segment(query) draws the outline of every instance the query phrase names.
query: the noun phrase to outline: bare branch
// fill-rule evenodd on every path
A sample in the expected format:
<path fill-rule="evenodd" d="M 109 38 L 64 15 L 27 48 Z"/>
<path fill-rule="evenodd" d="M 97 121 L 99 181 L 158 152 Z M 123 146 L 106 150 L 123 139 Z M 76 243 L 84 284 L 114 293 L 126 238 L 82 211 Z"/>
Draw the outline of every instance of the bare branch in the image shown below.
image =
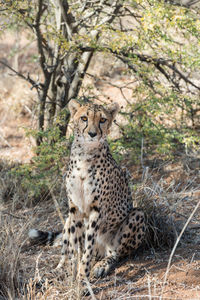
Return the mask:
<path fill-rule="evenodd" d="M 175 64 L 172 65 L 168 63 L 165 64 L 165 65 L 179 75 L 179 77 L 185 81 L 187 83 L 188 83 L 197 89 L 200 90 L 200 87 L 195 84 L 189 79 L 179 70 L 176 68 Z"/>
<path fill-rule="evenodd" d="M 41 83 L 38 83 L 31 78 L 30 78 L 29 74 L 27 77 L 25 76 L 21 73 L 15 70 L 9 65 L 3 61 L 1 60 L 0 59 L 0 63 L 9 69 L 18 76 L 24 80 L 28 81 L 32 86 L 32 88 L 36 88 L 37 90 L 40 89 L 42 90 L 42 86 L 43 87 Z"/>
<path fill-rule="evenodd" d="M 61 9 L 62 14 L 65 24 L 68 36 L 68 40 L 72 40 L 73 33 L 76 31 L 76 24 L 75 19 L 71 12 L 67 12 L 69 11 L 69 5 L 67 0 L 59 0 L 59 2 L 58 2 Z"/>
<path fill-rule="evenodd" d="M 33 26 L 36 32 L 37 39 L 38 51 L 40 56 L 39 61 L 43 72 L 46 79 L 49 75 L 49 71 L 48 73 L 46 62 L 43 46 L 43 37 L 40 28 L 40 22 L 42 15 L 46 8 L 46 6 L 43 6 L 43 0 L 38 0 L 38 12 L 37 12 L 35 24 L 33 24 Z"/>
<path fill-rule="evenodd" d="M 200 87 L 195 84 L 189 79 L 176 67 L 174 62 L 172 60 L 160 58 L 154 58 L 150 56 L 140 54 L 136 53 L 132 53 L 131 56 L 139 58 L 141 61 L 154 64 L 161 72 L 162 69 L 162 72 L 170 82 L 171 81 L 176 85 L 174 86 L 178 87 L 176 83 L 175 83 L 170 75 L 166 75 L 168 74 L 159 66 L 163 65 L 166 66 L 170 69 L 174 71 L 178 76 L 179 74 L 180 79 L 182 79 L 187 83 L 188 83 L 197 89 L 200 90 Z M 116 52 L 119 53 L 120 53 L 126 57 L 130 57 L 130 49 L 126 49 L 128 50 L 126 52 L 122 51 Z M 114 50 L 113 52 L 111 48 L 110 50 L 112 53 L 116 53 Z"/>

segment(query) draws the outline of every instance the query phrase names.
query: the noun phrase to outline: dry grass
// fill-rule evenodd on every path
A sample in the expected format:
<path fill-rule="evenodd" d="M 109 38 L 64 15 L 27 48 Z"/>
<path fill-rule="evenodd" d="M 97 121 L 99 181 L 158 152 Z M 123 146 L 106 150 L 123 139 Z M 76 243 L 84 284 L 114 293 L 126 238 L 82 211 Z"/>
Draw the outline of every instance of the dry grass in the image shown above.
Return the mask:
<path fill-rule="evenodd" d="M 13 219 L 13 217 L 1 213 L 1 230 L 0 234 L 1 238 L 0 241 L 0 248 L 1 246 L 0 253 L 0 296 L 4 299 L 17 299 L 19 294 L 23 293 L 23 275 L 24 271 L 21 265 L 20 258 L 22 246 L 26 239 L 24 235 L 25 230 L 27 225 L 24 225 L 20 228 Z"/>
<path fill-rule="evenodd" d="M 183 169 L 173 174 L 173 163 L 165 164 L 164 170 L 150 169 L 144 173 L 133 174 L 133 180 L 138 182 L 134 195 L 134 202 L 143 207 L 148 217 L 149 230 L 147 247 L 139 249 L 136 254 L 135 258 L 128 258 L 119 265 L 114 272 L 105 278 L 97 281 L 91 279 L 90 287 L 94 293 L 93 297 L 89 296 L 82 297 L 78 282 L 73 282 L 69 274 L 67 265 L 60 271 L 54 270 L 60 258 L 60 249 L 48 247 L 43 248 L 37 247 L 29 247 L 26 240 L 28 228 L 34 227 L 52 230 L 62 229 L 62 223 L 55 208 L 53 199 L 41 202 L 32 208 L 25 207 L 25 197 L 20 190 L 20 185 L 12 181 L 7 172 L 11 168 L 4 163 L 0 170 L 1 183 L 0 187 L 1 201 L 1 226 L 0 243 L 1 247 L 0 262 L 0 299 L 96 299 L 200 299 L 200 268 L 199 241 L 198 237 L 200 219 L 197 211 L 182 238 L 178 248 L 171 258 L 166 279 L 165 276 L 171 250 L 182 228 L 199 200 L 199 183 L 198 170 L 190 169 L 186 176 Z M 183 174 L 185 174 L 178 188 L 177 183 Z"/>

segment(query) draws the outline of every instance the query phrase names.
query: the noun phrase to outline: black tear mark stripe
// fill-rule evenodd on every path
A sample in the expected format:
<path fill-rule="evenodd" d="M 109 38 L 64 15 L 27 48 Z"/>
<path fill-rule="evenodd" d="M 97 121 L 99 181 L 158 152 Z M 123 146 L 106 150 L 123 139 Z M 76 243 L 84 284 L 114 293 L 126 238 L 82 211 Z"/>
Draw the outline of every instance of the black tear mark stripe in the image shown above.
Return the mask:
<path fill-rule="evenodd" d="M 83 130 L 83 134 L 85 130 L 88 126 L 88 120 L 87 123 L 84 129 Z"/>
<path fill-rule="evenodd" d="M 100 121 L 98 126 L 101 134 L 101 138 L 103 134 L 101 128 L 100 123 Z"/>

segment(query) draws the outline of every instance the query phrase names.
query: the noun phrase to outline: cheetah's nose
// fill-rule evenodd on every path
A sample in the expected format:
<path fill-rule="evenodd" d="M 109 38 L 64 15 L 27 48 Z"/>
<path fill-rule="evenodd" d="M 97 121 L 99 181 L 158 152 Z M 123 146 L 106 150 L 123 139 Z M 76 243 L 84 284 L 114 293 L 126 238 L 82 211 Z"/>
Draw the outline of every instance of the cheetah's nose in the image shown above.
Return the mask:
<path fill-rule="evenodd" d="M 91 136 L 89 137 L 93 137 L 92 138 L 96 136 L 98 134 L 95 132 L 89 132 L 87 133 Z"/>

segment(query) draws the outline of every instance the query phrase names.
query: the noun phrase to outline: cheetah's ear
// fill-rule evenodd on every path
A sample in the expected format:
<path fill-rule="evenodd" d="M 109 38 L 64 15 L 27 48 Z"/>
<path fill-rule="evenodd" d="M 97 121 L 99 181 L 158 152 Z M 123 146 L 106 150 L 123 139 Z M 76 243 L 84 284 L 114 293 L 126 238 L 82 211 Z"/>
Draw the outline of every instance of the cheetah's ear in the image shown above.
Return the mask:
<path fill-rule="evenodd" d="M 74 99 L 70 100 L 70 102 L 68 103 L 68 107 L 71 115 L 73 117 L 77 111 L 80 107 L 81 106 L 80 103 L 79 103 L 75 100 Z"/>
<path fill-rule="evenodd" d="M 107 106 L 108 113 L 109 112 L 112 116 L 113 121 L 120 108 L 118 103 L 115 102 Z"/>

